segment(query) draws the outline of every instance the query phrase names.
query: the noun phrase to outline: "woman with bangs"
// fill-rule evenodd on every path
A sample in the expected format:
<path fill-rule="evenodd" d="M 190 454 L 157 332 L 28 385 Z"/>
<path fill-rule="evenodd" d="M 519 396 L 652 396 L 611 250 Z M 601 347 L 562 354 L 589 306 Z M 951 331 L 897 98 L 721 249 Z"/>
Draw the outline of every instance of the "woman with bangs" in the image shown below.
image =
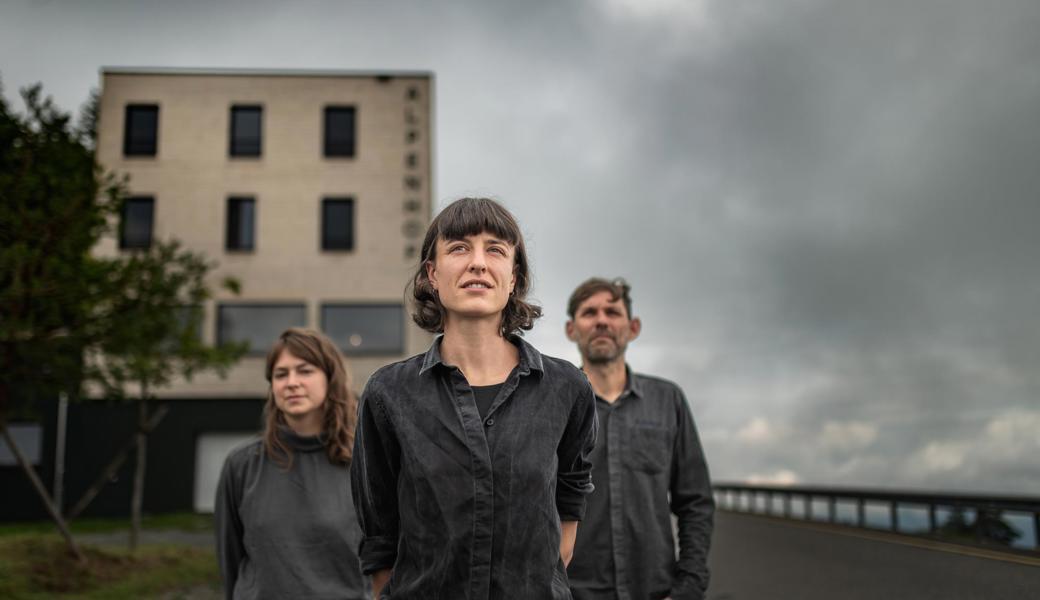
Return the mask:
<path fill-rule="evenodd" d="M 218 558 L 227 599 L 292 598 L 331 598 L 357 600 L 369 598 L 369 580 L 362 575 L 356 551 L 361 538 L 353 507 L 349 466 L 352 460 L 357 403 L 342 356 L 329 339 L 317 331 L 293 328 L 282 333 L 267 355 L 265 374 L 270 386 L 264 410 L 264 427 L 260 438 L 232 451 L 225 461 L 218 488 L 215 509 Z"/>
<path fill-rule="evenodd" d="M 589 456 L 597 434 L 594 399 L 590 384 L 578 369 L 566 361 L 542 355 L 519 336 L 541 315 L 541 309 L 526 300 L 531 277 L 522 234 L 513 216 L 499 204 L 486 198 L 463 198 L 449 205 L 433 220 L 426 234 L 412 287 L 415 323 L 438 336 L 426 353 L 387 366 L 374 373 L 362 394 L 352 474 L 355 505 L 363 535 L 360 553 L 363 572 L 372 575 L 377 598 L 399 600 L 430 598 L 459 600 L 516 599 L 570 599 L 565 570 L 591 485 Z"/>

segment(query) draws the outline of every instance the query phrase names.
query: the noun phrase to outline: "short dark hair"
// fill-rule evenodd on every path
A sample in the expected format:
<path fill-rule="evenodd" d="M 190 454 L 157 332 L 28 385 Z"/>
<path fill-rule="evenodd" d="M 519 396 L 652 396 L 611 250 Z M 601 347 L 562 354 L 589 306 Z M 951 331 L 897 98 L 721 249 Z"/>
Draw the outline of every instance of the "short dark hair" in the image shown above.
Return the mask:
<path fill-rule="evenodd" d="M 567 310 L 570 319 L 574 319 L 577 310 L 582 303 L 593 295 L 605 291 L 610 293 L 612 301 L 622 300 L 630 320 L 633 316 L 632 311 L 632 301 L 630 295 L 630 286 L 625 279 L 619 277 L 612 280 L 598 277 L 592 277 L 580 284 L 572 293 L 568 301 Z"/>
<path fill-rule="evenodd" d="M 433 333 L 442 333 L 446 313 L 437 293 L 429 279 L 426 265 L 436 259 L 436 244 L 438 240 L 456 240 L 486 232 L 515 246 L 514 265 L 515 282 L 513 291 L 502 313 L 500 331 L 503 336 L 532 329 L 535 320 L 542 315 L 542 308 L 525 300 L 530 287 L 530 272 L 523 237 L 518 224 L 512 214 L 499 203 L 487 198 L 467 198 L 457 199 L 442 210 L 429 225 L 421 250 L 420 261 L 411 283 L 414 311 L 412 315 L 414 322 L 422 328 Z"/>

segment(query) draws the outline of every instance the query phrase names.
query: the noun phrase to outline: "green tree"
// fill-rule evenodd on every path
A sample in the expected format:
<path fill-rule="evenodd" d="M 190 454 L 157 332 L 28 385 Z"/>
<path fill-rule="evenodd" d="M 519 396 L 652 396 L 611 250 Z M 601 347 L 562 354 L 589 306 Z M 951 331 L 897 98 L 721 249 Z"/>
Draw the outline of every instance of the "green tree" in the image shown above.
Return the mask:
<path fill-rule="evenodd" d="M 82 558 L 54 504 L 9 435 L 6 426 L 8 418 L 29 415 L 37 398 L 50 397 L 62 390 L 78 391 L 83 381 L 83 350 L 95 342 L 99 330 L 91 312 L 99 297 L 101 277 L 106 267 L 90 256 L 90 250 L 105 230 L 119 202 L 119 182 L 102 175 L 79 133 L 72 130 L 68 116 L 56 109 L 49 98 L 41 100 L 39 84 L 22 91 L 27 111 L 24 116 L 13 113 L 0 93 L 0 298 L 0 415 L 0 430 L 73 552 Z"/>
<path fill-rule="evenodd" d="M 112 260 L 105 280 L 106 290 L 97 309 L 98 316 L 105 325 L 105 333 L 86 355 L 85 379 L 105 386 L 105 396 L 109 398 L 126 398 L 136 401 L 138 412 L 135 459 L 136 464 L 131 501 L 131 549 L 136 549 L 139 536 L 147 451 L 147 437 L 165 413 L 152 414 L 153 390 L 170 383 L 176 376 L 190 379 L 198 370 L 215 369 L 221 376 L 245 351 L 244 345 L 207 346 L 199 337 L 203 315 L 202 304 L 212 296 L 205 277 L 215 265 L 199 254 L 184 250 L 177 241 L 157 242 L 149 249 Z M 221 286 L 237 293 L 237 281 L 225 280 Z M 127 386 L 137 387 L 137 394 L 126 394 Z"/>
<path fill-rule="evenodd" d="M 37 400 L 65 392 L 74 400 L 82 399 L 81 390 L 89 384 L 111 397 L 139 400 L 141 418 L 154 426 L 157 419 L 148 417 L 152 390 L 179 376 L 188 378 L 202 369 L 216 369 L 222 374 L 245 350 L 240 346 L 206 347 L 198 337 L 202 303 L 211 295 L 205 279 L 214 265 L 199 254 L 184 250 L 176 241 L 158 242 L 150 250 L 101 258 L 90 251 L 109 230 L 125 196 L 125 182 L 103 172 L 93 157 L 97 96 L 92 95 L 79 128 L 47 98 L 41 100 L 41 88 L 37 84 L 22 91 L 27 110 L 23 116 L 12 112 L 0 93 L 0 353 L 0 432 L 17 457 L 22 455 L 5 427 L 9 418 L 33 415 Z M 72 551 L 80 555 L 59 512 L 29 463 L 20 457 L 20 463 Z M 148 428 L 139 426 L 135 441 L 138 465 L 132 502 L 135 528 L 139 521 Z M 227 279 L 221 284 L 237 291 L 237 283 Z M 141 390 L 136 394 L 125 393 L 131 384 Z"/>

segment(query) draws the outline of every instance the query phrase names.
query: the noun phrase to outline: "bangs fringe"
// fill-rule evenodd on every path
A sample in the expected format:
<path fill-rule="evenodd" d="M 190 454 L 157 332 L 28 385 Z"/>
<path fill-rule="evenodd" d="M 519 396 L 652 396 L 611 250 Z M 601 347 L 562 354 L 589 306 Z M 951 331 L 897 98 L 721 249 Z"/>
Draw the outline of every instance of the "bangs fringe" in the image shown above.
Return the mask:
<path fill-rule="evenodd" d="M 515 246 L 521 242 L 521 235 L 514 218 L 498 204 L 489 199 L 479 198 L 471 201 L 454 203 L 445 209 L 438 217 L 436 237 L 451 240 L 456 240 L 486 232 Z"/>

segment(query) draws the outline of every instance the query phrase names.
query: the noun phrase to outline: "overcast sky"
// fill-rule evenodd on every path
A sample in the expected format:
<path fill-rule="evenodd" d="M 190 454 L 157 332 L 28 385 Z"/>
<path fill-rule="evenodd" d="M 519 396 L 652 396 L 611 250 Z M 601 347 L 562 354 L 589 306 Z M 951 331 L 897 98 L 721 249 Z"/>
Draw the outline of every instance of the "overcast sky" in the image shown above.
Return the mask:
<path fill-rule="evenodd" d="M 545 353 L 578 358 L 563 336 L 566 297 L 578 282 L 593 274 L 628 277 L 645 331 L 628 352 L 633 368 L 674 379 L 686 390 L 716 479 L 1040 493 L 1040 108 L 1040 4 L 1034 0 L 737 1 L 631 0 L 518 2 L 6 1 L 0 7 L 0 74 L 6 98 L 18 107 L 17 88 L 39 80 L 64 108 L 75 111 L 98 82 L 99 66 L 219 67 L 430 70 L 436 74 L 435 198 L 440 206 L 462 195 L 492 195 L 515 211 L 531 245 L 536 297 L 547 310 L 529 339 Z"/>

